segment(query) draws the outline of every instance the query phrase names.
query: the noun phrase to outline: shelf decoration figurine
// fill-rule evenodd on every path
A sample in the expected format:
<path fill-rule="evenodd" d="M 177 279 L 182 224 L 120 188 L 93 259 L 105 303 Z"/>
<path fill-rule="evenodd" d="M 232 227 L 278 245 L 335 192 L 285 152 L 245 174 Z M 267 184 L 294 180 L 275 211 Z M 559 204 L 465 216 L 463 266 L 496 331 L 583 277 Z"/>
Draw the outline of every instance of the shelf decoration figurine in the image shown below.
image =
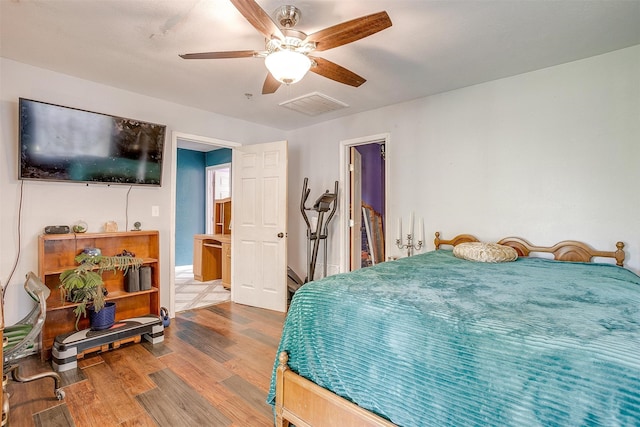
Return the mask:
<path fill-rule="evenodd" d="M 116 232 L 118 231 L 118 227 L 117 222 L 113 221 L 109 221 L 104 224 L 104 231 L 107 232 Z"/>
<path fill-rule="evenodd" d="M 82 221 L 77 221 L 72 227 L 73 232 L 76 233 L 84 233 L 87 231 L 88 227 L 86 222 Z"/>
<path fill-rule="evenodd" d="M 106 272 L 115 273 L 120 270 L 125 274 L 130 269 L 137 269 L 143 264 L 143 259 L 127 255 L 105 256 L 89 252 L 80 253 L 75 259 L 78 264 L 75 268 L 63 271 L 60 275 L 60 289 L 62 299 L 78 304 L 74 311 L 76 318 L 75 327 L 78 331 L 78 325 L 81 316 L 87 317 L 87 311 L 93 311 L 97 315 L 104 310 L 113 311 L 113 319 L 107 321 L 101 325 L 91 325 L 92 330 L 107 329 L 113 325 L 115 317 L 115 307 L 113 302 L 106 302 L 105 296 L 106 292 L 102 275 Z"/>

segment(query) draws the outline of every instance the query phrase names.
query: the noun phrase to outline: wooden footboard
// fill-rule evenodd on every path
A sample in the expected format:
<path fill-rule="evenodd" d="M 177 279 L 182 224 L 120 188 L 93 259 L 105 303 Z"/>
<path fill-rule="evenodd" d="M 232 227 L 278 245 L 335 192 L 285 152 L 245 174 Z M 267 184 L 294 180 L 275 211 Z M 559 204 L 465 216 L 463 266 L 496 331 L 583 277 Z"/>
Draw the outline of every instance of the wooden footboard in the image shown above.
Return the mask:
<path fill-rule="evenodd" d="M 279 356 L 279 364 L 276 375 L 276 427 L 288 427 L 291 423 L 298 427 L 310 427 L 333 426 L 349 427 L 364 426 L 394 427 L 394 424 L 321 387 L 290 370 L 287 364 L 288 356 L 286 352 L 281 352 Z"/>

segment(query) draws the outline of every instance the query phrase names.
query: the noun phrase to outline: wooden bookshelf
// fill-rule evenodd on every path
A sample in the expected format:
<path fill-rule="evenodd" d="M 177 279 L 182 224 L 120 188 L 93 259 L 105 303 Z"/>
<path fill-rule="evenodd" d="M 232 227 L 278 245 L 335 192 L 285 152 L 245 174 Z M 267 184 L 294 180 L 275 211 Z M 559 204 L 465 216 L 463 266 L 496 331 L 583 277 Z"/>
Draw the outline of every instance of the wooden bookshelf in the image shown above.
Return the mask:
<path fill-rule="evenodd" d="M 104 272 L 103 277 L 105 287 L 108 291 L 107 300 L 116 302 L 116 321 L 151 313 L 156 315 L 160 313 L 159 270 L 159 231 L 134 231 L 128 232 L 93 233 L 50 235 L 40 235 L 39 240 L 39 251 L 38 274 L 40 278 L 51 290 L 51 294 L 47 300 L 47 315 L 42 334 L 43 354 L 49 357 L 55 336 L 75 330 L 76 317 L 72 310 L 78 305 L 61 299 L 59 273 L 76 266 L 75 257 L 87 248 L 99 248 L 104 256 L 110 256 L 118 254 L 125 250 L 144 260 L 143 265 L 151 267 L 151 289 L 137 292 L 125 292 L 123 272 Z M 89 328 L 88 319 L 82 318 L 79 324 L 80 329 Z"/>
<path fill-rule="evenodd" d="M 224 199 L 219 199 L 214 202 L 214 234 L 231 234 L 231 198 L 226 198 Z"/>

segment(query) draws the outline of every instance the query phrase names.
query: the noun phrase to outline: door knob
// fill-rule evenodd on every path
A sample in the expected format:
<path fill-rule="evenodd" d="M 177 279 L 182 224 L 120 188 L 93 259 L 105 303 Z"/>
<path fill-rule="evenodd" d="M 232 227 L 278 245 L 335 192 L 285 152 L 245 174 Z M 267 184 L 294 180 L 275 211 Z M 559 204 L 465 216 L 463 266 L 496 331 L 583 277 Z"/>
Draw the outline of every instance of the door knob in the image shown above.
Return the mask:
<path fill-rule="evenodd" d="M 277 234 L 278 239 L 279 238 L 283 238 L 284 237 L 284 233 L 281 232 Z"/>

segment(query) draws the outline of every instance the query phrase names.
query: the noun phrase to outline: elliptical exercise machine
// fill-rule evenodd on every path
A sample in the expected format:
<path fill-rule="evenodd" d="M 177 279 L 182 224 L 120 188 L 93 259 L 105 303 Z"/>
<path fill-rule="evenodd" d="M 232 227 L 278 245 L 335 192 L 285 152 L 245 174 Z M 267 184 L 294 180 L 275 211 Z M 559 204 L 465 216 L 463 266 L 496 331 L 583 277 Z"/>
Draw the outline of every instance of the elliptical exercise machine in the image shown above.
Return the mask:
<path fill-rule="evenodd" d="M 293 293 L 302 285 L 314 279 L 315 272 L 320 243 L 323 243 L 324 266 L 323 269 L 324 277 L 327 277 L 327 250 L 328 226 L 334 215 L 337 207 L 338 185 L 338 181 L 335 181 L 334 192 L 330 193 L 328 189 L 319 197 L 311 208 L 306 207 L 306 203 L 311 190 L 308 187 L 308 178 L 304 178 L 300 206 L 300 210 L 306 224 L 307 230 L 306 234 L 307 240 L 307 274 L 303 282 L 292 269 L 288 268 L 289 286 L 289 290 Z M 307 215 L 306 211 L 314 211 L 318 213 L 317 222 L 312 223 Z"/>

